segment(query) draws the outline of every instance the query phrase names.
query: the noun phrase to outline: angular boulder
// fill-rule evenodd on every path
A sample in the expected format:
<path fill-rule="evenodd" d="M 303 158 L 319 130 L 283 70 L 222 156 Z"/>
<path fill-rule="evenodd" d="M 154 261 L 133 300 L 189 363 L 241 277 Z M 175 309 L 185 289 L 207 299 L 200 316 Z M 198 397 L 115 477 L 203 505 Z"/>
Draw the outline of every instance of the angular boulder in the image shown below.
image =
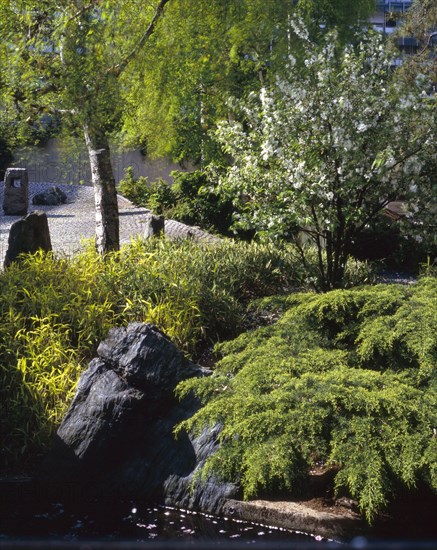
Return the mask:
<path fill-rule="evenodd" d="M 50 235 L 47 216 L 44 212 L 34 211 L 23 218 L 14 222 L 10 229 L 8 241 L 8 248 L 5 257 L 4 266 L 9 267 L 11 263 L 17 260 L 20 254 L 29 253 L 34 253 L 40 249 L 48 252 L 52 250 L 51 240 Z"/>
<path fill-rule="evenodd" d="M 145 220 L 144 231 L 143 235 L 145 239 L 151 238 L 151 237 L 163 235 L 165 230 L 165 223 L 164 216 L 158 215 L 148 214 Z"/>
<path fill-rule="evenodd" d="M 233 485 L 217 483 L 213 480 L 192 483 L 195 472 L 209 455 L 217 449 L 218 428 L 204 432 L 197 438 L 184 433 L 176 439 L 173 433 L 174 427 L 181 421 L 191 416 L 198 408 L 199 404 L 193 397 L 179 402 L 174 395 L 174 389 L 180 381 L 193 376 L 207 376 L 210 372 L 190 362 L 163 333 L 151 324 L 132 323 L 126 328 L 113 329 L 106 340 L 99 345 L 97 354 L 81 377 L 74 399 L 58 431 L 52 452 L 48 456 L 43 469 L 43 478 L 48 481 L 77 486 L 88 493 L 98 496 L 114 496 L 146 499 L 151 501 L 218 514 L 227 498 L 235 498 L 238 489 Z"/>
<path fill-rule="evenodd" d="M 27 214 L 28 210 L 28 174 L 26 168 L 8 168 L 5 173 L 4 183 L 3 204 L 3 208 L 4 214 L 14 216 Z"/>

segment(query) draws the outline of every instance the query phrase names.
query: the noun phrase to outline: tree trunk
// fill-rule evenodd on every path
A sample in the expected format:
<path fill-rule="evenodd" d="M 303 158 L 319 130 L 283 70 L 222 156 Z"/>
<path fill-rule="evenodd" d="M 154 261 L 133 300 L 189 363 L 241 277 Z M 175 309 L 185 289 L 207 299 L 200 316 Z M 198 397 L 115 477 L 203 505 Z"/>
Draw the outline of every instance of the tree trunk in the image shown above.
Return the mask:
<path fill-rule="evenodd" d="M 107 137 L 104 132 L 95 131 L 87 126 L 84 130 L 86 144 L 89 156 L 92 180 L 95 198 L 96 230 L 96 244 L 98 252 L 102 254 L 119 249 L 120 244 L 119 239 L 119 219 L 117 195 L 113 171 L 110 160 L 110 151 Z"/>

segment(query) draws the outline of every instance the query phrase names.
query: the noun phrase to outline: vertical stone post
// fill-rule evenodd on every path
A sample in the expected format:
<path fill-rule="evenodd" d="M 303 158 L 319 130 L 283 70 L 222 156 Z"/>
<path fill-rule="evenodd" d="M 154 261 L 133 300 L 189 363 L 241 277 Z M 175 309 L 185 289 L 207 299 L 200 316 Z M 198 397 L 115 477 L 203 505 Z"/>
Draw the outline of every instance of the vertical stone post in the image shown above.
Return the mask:
<path fill-rule="evenodd" d="M 41 249 L 47 252 L 52 250 L 51 240 L 50 235 L 47 216 L 45 212 L 35 211 L 29 214 L 25 217 L 18 220 L 13 223 L 10 229 L 8 244 L 8 249 L 5 256 L 4 267 L 8 268 L 15 260 L 16 262 L 21 254 L 35 253 L 37 250 Z"/>
<path fill-rule="evenodd" d="M 4 184 L 3 210 L 5 215 L 26 215 L 28 210 L 28 176 L 27 169 L 23 168 L 8 168 L 5 173 Z"/>
<path fill-rule="evenodd" d="M 163 235 L 164 233 L 165 223 L 164 216 L 160 215 L 156 215 L 150 214 L 147 218 L 145 223 L 145 227 L 143 235 L 145 239 L 155 236 Z"/>

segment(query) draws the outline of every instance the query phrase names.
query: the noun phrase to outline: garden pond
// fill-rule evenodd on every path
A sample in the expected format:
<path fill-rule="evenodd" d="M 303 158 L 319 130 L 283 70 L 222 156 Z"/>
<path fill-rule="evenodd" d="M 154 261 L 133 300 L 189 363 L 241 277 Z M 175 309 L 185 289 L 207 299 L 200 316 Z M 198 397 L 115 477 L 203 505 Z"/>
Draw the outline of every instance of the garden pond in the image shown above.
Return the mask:
<path fill-rule="evenodd" d="M 90 541 L 95 540 L 112 542 L 113 541 L 176 541 L 211 543 L 231 541 L 248 543 L 263 542 L 307 544 L 320 543 L 327 540 L 319 537 L 272 527 L 166 507 L 131 502 L 97 501 L 84 502 L 80 505 L 63 502 L 49 502 L 42 498 L 34 503 L 25 498 L 21 506 L 17 506 L 16 500 L 10 507 L 6 501 L 1 502 L 0 528 L 0 543 L 17 540 L 33 540 Z"/>

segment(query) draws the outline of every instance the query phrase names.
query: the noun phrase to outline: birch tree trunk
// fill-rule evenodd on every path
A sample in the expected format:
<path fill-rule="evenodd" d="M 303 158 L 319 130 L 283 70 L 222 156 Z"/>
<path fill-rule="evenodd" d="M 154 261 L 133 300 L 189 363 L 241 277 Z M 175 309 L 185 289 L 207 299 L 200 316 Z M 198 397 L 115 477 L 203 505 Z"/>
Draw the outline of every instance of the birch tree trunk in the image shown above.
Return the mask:
<path fill-rule="evenodd" d="M 84 131 L 85 139 L 89 157 L 93 187 L 94 187 L 96 228 L 96 244 L 98 252 L 102 254 L 119 249 L 120 244 L 119 233 L 119 219 L 117 195 L 114 175 L 110 159 L 110 150 L 107 135 L 103 132 L 91 130 L 89 126 L 85 126 Z"/>

